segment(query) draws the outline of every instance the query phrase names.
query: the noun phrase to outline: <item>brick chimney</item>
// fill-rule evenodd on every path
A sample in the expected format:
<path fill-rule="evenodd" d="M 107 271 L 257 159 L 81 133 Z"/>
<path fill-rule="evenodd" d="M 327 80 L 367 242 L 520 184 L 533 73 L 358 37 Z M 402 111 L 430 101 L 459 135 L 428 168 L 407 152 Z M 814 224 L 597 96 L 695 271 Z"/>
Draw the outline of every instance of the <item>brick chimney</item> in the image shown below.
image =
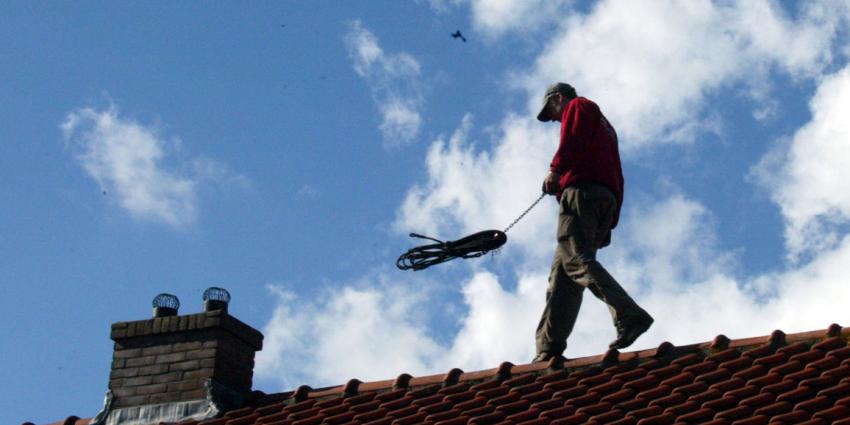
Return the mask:
<path fill-rule="evenodd" d="M 149 423 L 176 422 L 186 419 L 201 419 L 214 416 L 221 410 L 238 407 L 251 390 L 255 351 L 261 350 L 263 337 L 261 333 L 228 314 L 227 309 L 230 297 L 226 290 L 211 287 L 204 294 L 204 312 L 178 316 L 179 300 L 171 294 L 160 294 L 154 300 L 154 317 L 146 320 L 114 323 L 111 328 L 111 338 L 115 343 L 106 406 L 92 423 L 109 425 L 145 421 Z"/>

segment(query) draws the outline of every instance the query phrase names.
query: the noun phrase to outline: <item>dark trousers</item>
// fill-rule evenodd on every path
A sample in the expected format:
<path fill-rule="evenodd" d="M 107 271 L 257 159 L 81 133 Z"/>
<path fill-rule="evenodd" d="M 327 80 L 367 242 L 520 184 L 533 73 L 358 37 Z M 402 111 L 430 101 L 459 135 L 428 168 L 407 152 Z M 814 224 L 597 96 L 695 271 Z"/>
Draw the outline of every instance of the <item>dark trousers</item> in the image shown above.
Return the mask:
<path fill-rule="evenodd" d="M 581 305 L 584 289 L 588 288 L 595 297 L 606 303 L 616 324 L 617 320 L 640 309 L 634 301 L 596 259 L 596 251 L 610 242 L 611 226 L 618 212 L 616 197 L 606 186 L 591 183 L 567 187 L 561 197 L 557 235 L 558 245 L 556 249 L 549 279 L 549 287 L 546 294 L 546 304 L 536 332 L 536 346 L 538 354 L 561 355 L 566 348 L 566 342 L 573 329 Z"/>

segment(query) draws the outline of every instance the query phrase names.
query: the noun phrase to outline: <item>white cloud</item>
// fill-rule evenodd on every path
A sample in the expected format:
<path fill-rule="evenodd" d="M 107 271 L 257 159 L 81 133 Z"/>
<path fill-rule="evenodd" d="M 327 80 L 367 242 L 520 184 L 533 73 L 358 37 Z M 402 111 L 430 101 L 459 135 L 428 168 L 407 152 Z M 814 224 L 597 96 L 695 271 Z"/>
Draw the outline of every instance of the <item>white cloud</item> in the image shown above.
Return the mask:
<path fill-rule="evenodd" d="M 473 117 L 466 115 L 457 131 L 447 140 L 441 137 L 430 148 L 426 161 L 428 182 L 411 188 L 397 214 L 394 227 L 403 232 L 411 231 L 438 236 L 443 239 L 455 239 L 468 233 L 489 229 L 503 229 L 536 199 L 543 179 L 548 172 L 548 164 L 554 151 L 553 142 L 557 136 L 557 126 L 547 126 L 515 116 L 506 117 L 492 152 L 476 150 L 476 143 L 468 140 Z M 520 245 L 526 252 L 537 255 L 549 255 L 548 250 L 532 243 L 551 230 L 545 226 L 552 218 L 538 210 L 556 208 L 556 203 L 549 197 L 508 234 L 512 241 L 524 241 Z"/>
<path fill-rule="evenodd" d="M 355 70 L 369 85 L 372 92 L 373 99 L 381 115 L 381 122 L 379 126 L 386 147 L 395 147 L 411 142 L 417 137 L 422 126 L 421 109 L 424 102 L 424 96 L 422 90 L 420 65 L 416 59 L 407 53 L 387 54 L 379 45 L 377 37 L 362 25 L 361 21 L 354 21 L 345 37 L 345 42 Z"/>
<path fill-rule="evenodd" d="M 564 20 L 562 32 L 554 36 L 527 76 L 524 85 L 530 94 L 529 110 L 537 113 L 541 91 L 552 81 L 566 81 L 572 83 L 581 95 L 585 95 L 601 103 L 621 135 L 621 146 L 627 150 L 642 148 L 653 144 L 691 142 L 700 134 L 706 132 L 722 133 L 722 126 L 704 104 L 706 98 L 744 83 L 756 88 L 743 93 L 755 96 L 757 101 L 764 100 L 770 87 L 762 82 L 774 66 L 798 78 L 815 76 L 828 66 L 832 58 L 830 50 L 843 14 L 824 12 L 832 6 L 846 8 L 843 3 L 815 4 L 806 3 L 801 14 L 794 20 L 785 15 L 776 3 L 765 0 L 736 2 L 719 4 L 706 1 L 645 1 L 601 1 L 586 15 L 574 15 Z M 759 108 L 755 113 L 762 116 L 771 112 L 769 108 Z"/>
<path fill-rule="evenodd" d="M 850 177 L 850 124 L 847 119 L 850 114 L 850 65 L 838 72 L 823 79 L 809 105 L 812 115 L 811 121 L 797 131 L 789 142 L 781 143 L 762 160 L 753 170 L 753 174 L 770 194 L 781 210 L 786 222 L 785 236 L 790 259 L 795 260 L 803 253 L 810 251 L 814 253 L 834 247 L 841 239 L 840 225 L 846 225 L 850 219 L 850 195 L 845 186 Z"/>
<path fill-rule="evenodd" d="M 359 282 L 324 291 L 318 300 L 302 300 L 278 286 L 269 286 L 269 291 L 278 296 L 278 304 L 272 318 L 263 331 L 265 336 L 264 349 L 258 354 L 256 372 L 258 376 L 278 381 L 285 387 L 294 388 L 302 384 L 317 386 L 339 383 L 343 379 L 377 380 L 394 377 L 403 371 L 421 374 L 431 369 L 440 347 L 429 335 L 423 321 L 423 314 L 416 313 L 427 300 L 426 293 L 412 284 L 389 283 L 384 275 L 376 274 Z"/>
<path fill-rule="evenodd" d="M 192 224 L 197 218 L 197 193 L 201 185 L 208 183 L 239 187 L 248 187 L 249 183 L 246 177 L 231 172 L 227 166 L 211 159 L 201 157 L 189 160 L 170 169 L 166 166 L 165 162 L 175 162 L 168 155 L 179 148 L 179 140 L 168 140 L 163 138 L 155 127 L 144 125 L 120 116 L 116 107 L 112 105 L 102 111 L 91 107 L 79 108 L 69 112 L 61 126 L 64 138 L 82 167 L 103 189 L 116 197 L 118 204 L 135 218 L 162 222 L 178 228 Z"/>
<path fill-rule="evenodd" d="M 564 19 L 569 6 L 574 2 L 570 0 L 469 0 L 474 25 L 476 29 L 492 37 L 500 36 L 509 32 L 517 32 L 521 34 L 533 33 L 548 28 L 548 25 Z"/>

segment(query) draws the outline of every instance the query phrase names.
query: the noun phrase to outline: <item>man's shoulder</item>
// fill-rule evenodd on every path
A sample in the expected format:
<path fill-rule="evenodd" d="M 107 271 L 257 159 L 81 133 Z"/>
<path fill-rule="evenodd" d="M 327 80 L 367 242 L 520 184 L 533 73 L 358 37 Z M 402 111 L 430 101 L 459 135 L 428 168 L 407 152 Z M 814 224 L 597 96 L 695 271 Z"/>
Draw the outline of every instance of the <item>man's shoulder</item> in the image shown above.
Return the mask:
<path fill-rule="evenodd" d="M 598 107 L 596 103 L 588 98 L 579 96 L 573 99 L 572 102 L 575 102 L 577 105 L 588 106 Z"/>
<path fill-rule="evenodd" d="M 599 106 L 593 101 L 584 97 L 576 97 L 569 102 L 568 109 L 577 109 L 583 113 L 590 113 L 597 114 L 601 113 Z"/>

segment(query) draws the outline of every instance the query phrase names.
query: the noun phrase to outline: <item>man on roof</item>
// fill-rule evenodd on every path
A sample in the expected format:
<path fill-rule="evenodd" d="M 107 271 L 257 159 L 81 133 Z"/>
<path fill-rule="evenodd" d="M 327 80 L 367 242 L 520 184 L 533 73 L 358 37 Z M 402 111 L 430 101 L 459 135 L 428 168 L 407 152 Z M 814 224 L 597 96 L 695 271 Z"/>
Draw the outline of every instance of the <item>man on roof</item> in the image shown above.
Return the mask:
<path fill-rule="evenodd" d="M 545 92 L 542 108 L 537 117 L 541 122 L 556 121 L 561 123 L 559 146 L 550 165 L 550 171 L 543 181 L 543 192 L 557 197 L 560 207 L 557 231 L 557 244 L 550 274 L 545 307 L 536 332 L 536 361 L 545 361 L 562 355 L 578 314 L 585 288 L 589 288 L 593 295 L 607 304 L 617 331 L 617 338 L 610 344 L 610 348 L 621 349 L 629 346 L 652 325 L 654 319 L 637 304 L 596 259 L 597 250 L 610 244 L 611 230 L 617 226 L 624 190 L 624 180 L 619 156 L 617 133 L 595 103 L 583 97 L 578 97 L 574 88 L 568 84 L 560 82 L 552 85 Z"/>

